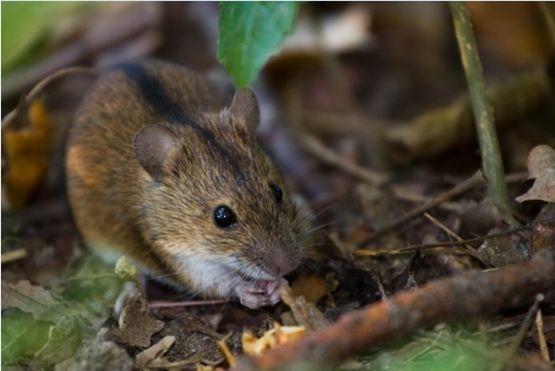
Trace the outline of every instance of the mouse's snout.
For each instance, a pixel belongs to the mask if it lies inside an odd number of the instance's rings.
[[[279,251],[274,254],[272,264],[275,270],[277,276],[283,276],[295,269],[299,263],[297,257],[293,256],[293,254],[288,253],[284,251]]]

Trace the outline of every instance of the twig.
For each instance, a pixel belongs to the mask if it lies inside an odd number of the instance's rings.
[[[538,335],[538,341],[540,349],[540,353],[544,361],[550,362],[550,359],[548,347],[544,332],[543,323],[543,318],[541,309],[539,309],[536,314],[535,322],[536,328]]]
[[[522,231],[531,229],[531,226],[523,226],[521,227],[516,227],[508,230],[487,235],[459,241],[451,241],[423,244],[416,244],[396,249],[359,249],[353,252],[355,255],[366,256],[389,255],[404,254],[420,250],[422,250],[443,247],[452,247],[468,245],[475,242],[480,242],[487,239],[513,234]]]
[[[431,209],[436,206],[471,189],[480,184],[484,181],[482,174],[478,171],[470,177],[455,186],[449,190],[438,195],[429,201],[415,208],[399,218],[377,231],[372,236],[358,244],[358,247],[363,247],[380,237],[394,230],[396,230],[401,226]]]
[[[505,178],[501,154],[495,128],[492,107],[486,93],[481,64],[478,54],[475,40],[467,9],[463,3],[458,1],[450,3],[451,11],[454,22],[456,35],[469,89],[471,103],[473,108],[482,159],[482,167],[488,183],[488,190],[490,196],[506,220],[512,224],[517,224],[512,215]]]
[[[303,147],[309,152],[327,164],[338,168],[353,176],[362,180],[372,185],[380,185],[387,181],[388,177],[384,173],[377,172],[353,163],[347,161],[332,150],[328,148],[313,136],[306,134],[302,134],[300,139]]]
[[[347,314],[335,324],[314,333],[301,340],[273,349],[257,358],[243,358],[234,370],[251,370],[290,369],[300,362],[318,362],[335,363],[362,352],[367,351],[372,347],[390,340],[404,336],[418,329],[432,326],[447,321],[464,321],[528,302],[534,298],[537,293],[551,288],[555,283],[555,251],[545,249],[527,263],[505,267],[491,272],[468,272],[445,279],[429,283],[415,290],[401,293],[373,305]]]
[[[163,301],[157,302],[153,302],[149,304],[149,308],[160,308],[183,307],[206,306],[217,305],[229,303],[229,300],[225,299],[220,300],[209,300],[191,301],[169,302]]]
[[[18,104],[15,109],[8,113],[1,122],[2,129],[4,129],[13,121],[26,105],[30,104],[48,85],[62,77],[77,74],[85,74],[93,76],[98,73],[95,69],[87,67],[68,67],[56,71],[45,77],[35,84],[33,87]]]
[[[1,254],[1,264],[3,264],[15,261],[26,258],[28,255],[27,251],[24,249],[15,249],[17,250],[10,251],[6,253]]]
[[[523,322],[521,327],[509,349],[505,352],[504,357],[496,364],[492,367],[491,371],[501,371],[514,354],[515,354],[522,343],[531,326],[537,311],[538,311],[540,303],[544,300],[543,294],[537,294],[534,303],[528,312]]]
[[[463,241],[463,239],[457,234],[449,228],[444,224],[426,212],[425,214],[424,212],[424,217],[425,217],[429,220],[435,225],[442,230],[447,234],[452,237],[456,240],[459,241]],[[465,245],[464,245],[468,253],[473,256],[476,256],[477,254],[475,250],[471,245],[467,244]]]

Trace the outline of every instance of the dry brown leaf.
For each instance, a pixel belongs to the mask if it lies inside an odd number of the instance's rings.
[[[293,316],[298,325],[300,325],[311,331],[319,329],[328,326],[329,322],[314,304],[307,302],[303,296],[296,297],[292,294],[291,289],[288,284],[284,283],[280,289],[280,294],[283,302],[289,306],[293,314]]]
[[[531,200],[538,200],[555,203],[555,150],[547,145],[538,145],[531,150],[528,159],[528,166],[530,177],[535,179],[533,186],[524,194],[515,199],[520,202]]]
[[[119,318],[119,328],[113,330],[113,335],[117,336],[123,343],[134,346],[143,347],[147,347],[151,344],[151,336],[161,330],[164,326],[164,322],[158,320],[148,315],[148,307],[142,292],[138,291],[127,300]]]
[[[150,362],[164,355],[175,342],[175,336],[166,336],[155,344],[137,354],[135,358],[135,363],[137,368],[142,369],[148,366]]]
[[[7,171],[4,177],[4,193],[9,206],[17,208],[24,206],[29,198],[36,190],[46,173],[48,165],[48,156],[51,144],[53,125],[46,111],[42,101],[34,101],[28,109],[28,125],[19,124],[24,128],[20,129],[5,128],[4,133],[3,144],[6,157]]]
[[[321,277],[317,276],[305,276],[299,278],[295,280],[291,287],[291,291],[294,296],[303,296],[307,302],[314,303],[318,302],[319,300],[327,294],[327,283],[325,279]]]
[[[55,300],[49,292],[41,286],[33,285],[28,281],[22,280],[15,284],[2,281],[1,290],[1,307],[2,309],[14,307],[32,315],[36,319],[45,313],[52,305],[56,304]]]
[[[257,356],[271,349],[289,342],[297,340],[303,337],[305,333],[305,328],[301,326],[282,326],[277,323],[274,323],[274,327],[263,334],[262,337],[258,338],[252,333],[247,331],[242,334],[242,345],[244,353],[251,356]]]

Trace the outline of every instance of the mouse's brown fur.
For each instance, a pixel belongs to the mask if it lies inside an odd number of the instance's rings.
[[[162,276],[209,296],[232,296],[233,286],[246,277],[257,280],[279,277],[298,264],[304,237],[305,223],[285,191],[282,202],[278,202],[268,184],[284,185],[278,172],[256,142],[253,131],[259,120],[258,105],[251,90],[239,90],[229,107],[203,77],[183,67],[156,61],[122,65],[104,74],[83,99],[70,134],[67,150],[67,170],[69,198],[78,227],[87,243],[96,249],[126,253],[156,276]],[[227,205],[235,211],[237,224],[226,229],[215,226],[212,210],[219,205]],[[214,280],[214,275],[221,275],[220,280],[229,280],[225,288]]]

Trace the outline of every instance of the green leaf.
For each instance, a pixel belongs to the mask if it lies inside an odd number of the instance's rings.
[[[220,10],[218,47],[218,59],[226,68],[234,80],[237,87],[241,87],[251,84],[271,54],[277,51],[287,34],[292,30],[297,12],[297,3],[293,2],[220,2]]]

